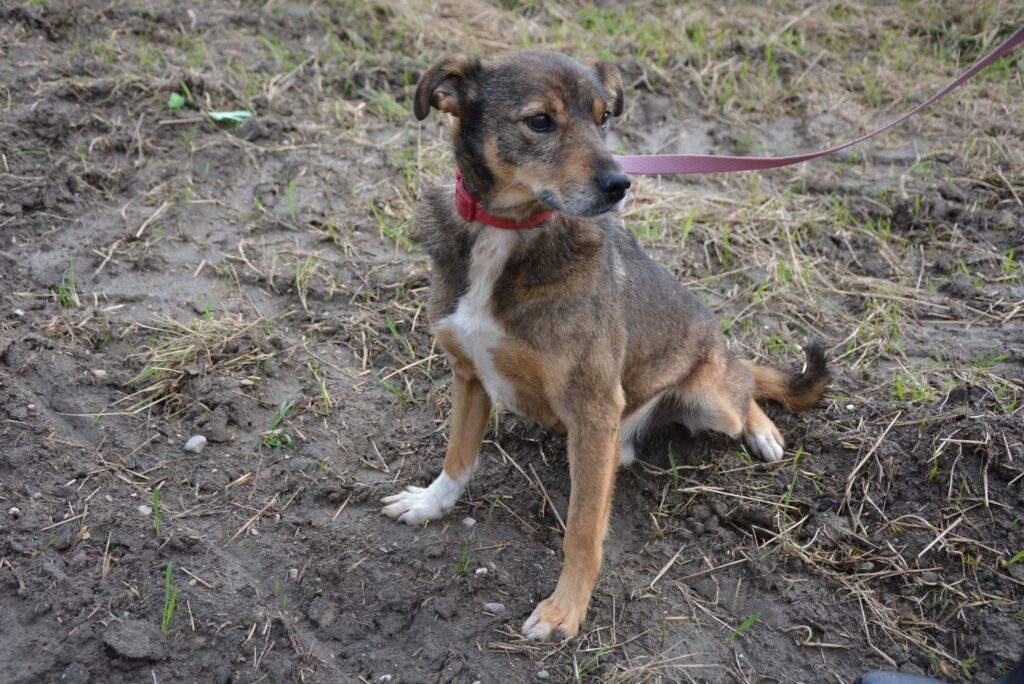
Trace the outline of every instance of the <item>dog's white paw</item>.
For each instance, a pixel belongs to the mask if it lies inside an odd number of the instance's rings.
[[[556,605],[556,599],[552,596],[539,603],[531,615],[522,626],[521,631],[528,639],[535,641],[547,641],[562,640],[576,636],[583,616],[578,611],[562,609]]]
[[[749,449],[757,456],[763,460],[768,462],[772,462],[780,460],[784,454],[784,450],[783,446],[771,432],[763,431],[748,433],[745,440]]]
[[[453,479],[443,472],[428,488],[409,486],[404,491],[381,499],[382,503],[389,504],[380,511],[386,515],[411,525],[418,525],[427,520],[436,520],[452,509],[469,478],[469,473],[459,480]]]

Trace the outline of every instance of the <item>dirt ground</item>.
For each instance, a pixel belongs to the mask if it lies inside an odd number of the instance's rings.
[[[637,180],[624,219],[649,251],[716,309],[736,350],[788,368],[800,362],[797,343],[815,336],[828,346],[835,380],[824,406],[796,417],[769,409],[789,443],[781,463],[757,464],[729,439],[670,430],[654,435],[618,482],[603,570],[581,636],[561,644],[526,643],[517,629],[556,581],[561,555],[559,520],[569,492],[564,439],[501,412],[494,415],[477,475],[451,515],[417,529],[381,517],[379,498],[439,473],[446,436],[450,375],[423,319],[430,263],[409,238],[412,208],[424,184],[450,181],[453,168],[440,115],[416,125],[408,98],[422,69],[447,51],[489,54],[531,45],[617,60],[627,77],[627,109],[609,138],[616,151],[786,154],[844,140],[913,106],[1024,21],[1017,2],[824,3],[568,4],[517,2],[129,2],[0,3],[0,680],[7,682],[291,681],[436,682],[573,681],[848,682],[867,669],[896,668],[960,682],[995,679],[1024,649],[1024,70],[1009,57],[950,99],[880,140],[829,159],[769,173]],[[247,121],[215,123],[209,112],[252,112]],[[193,434],[209,440],[199,453],[183,448]]]

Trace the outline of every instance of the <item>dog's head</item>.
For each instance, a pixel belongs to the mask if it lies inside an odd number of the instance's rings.
[[[618,69],[607,61],[583,64],[557,53],[531,50],[512,53],[489,62],[457,54],[442,58],[423,74],[415,93],[414,114],[424,120],[432,106],[455,117],[453,135],[456,158],[468,188],[489,211],[511,215],[534,213],[541,206],[574,215],[591,216],[619,208],[631,183],[603,142],[610,117],[622,114],[624,93]]]

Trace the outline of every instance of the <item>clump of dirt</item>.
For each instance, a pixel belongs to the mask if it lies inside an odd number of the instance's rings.
[[[0,9],[0,454],[0,666],[7,681],[651,681],[848,681],[868,669],[902,669],[959,681],[990,681],[1024,652],[1024,366],[1024,188],[1019,125],[1024,109],[1010,59],[944,104],[873,145],[801,168],[738,176],[638,179],[625,222],[646,247],[718,311],[737,351],[787,368],[800,359],[795,343],[813,337],[827,342],[835,381],[825,406],[795,417],[770,408],[789,448],[779,464],[757,464],[731,440],[670,429],[651,436],[635,467],[620,473],[601,578],[581,637],[558,645],[527,643],[518,628],[557,578],[569,485],[564,439],[502,413],[490,425],[480,469],[452,515],[415,530],[380,516],[378,498],[438,474],[447,433],[449,371],[425,324],[429,261],[410,240],[412,211],[422,184],[449,179],[452,169],[442,123],[413,124],[408,101],[422,69],[443,53],[464,49],[492,54],[527,44],[621,60],[628,85],[627,110],[609,139],[613,148],[639,152],[789,153],[844,139],[940,86],[1024,18],[1019,8],[971,1],[940,19],[915,9],[840,4],[796,14],[758,5],[568,6],[346,2],[178,5],[150,0],[131,6],[99,2],[26,3]],[[248,111],[240,123],[212,121],[208,112]]]

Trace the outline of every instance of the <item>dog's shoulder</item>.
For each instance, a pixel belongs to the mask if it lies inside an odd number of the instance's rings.
[[[421,245],[432,261],[432,285],[429,300],[428,315],[431,321],[439,320],[453,311],[457,301],[468,288],[469,269],[474,238],[465,221],[457,214],[454,204],[454,184],[428,186],[423,192],[415,214],[415,223],[411,235],[412,239]]]
[[[456,212],[454,202],[455,188],[450,184],[428,186],[424,191],[415,213],[415,224],[411,236],[414,241],[422,246],[427,253],[436,263],[450,260],[454,257],[468,258],[472,246],[473,238],[464,221]]]

